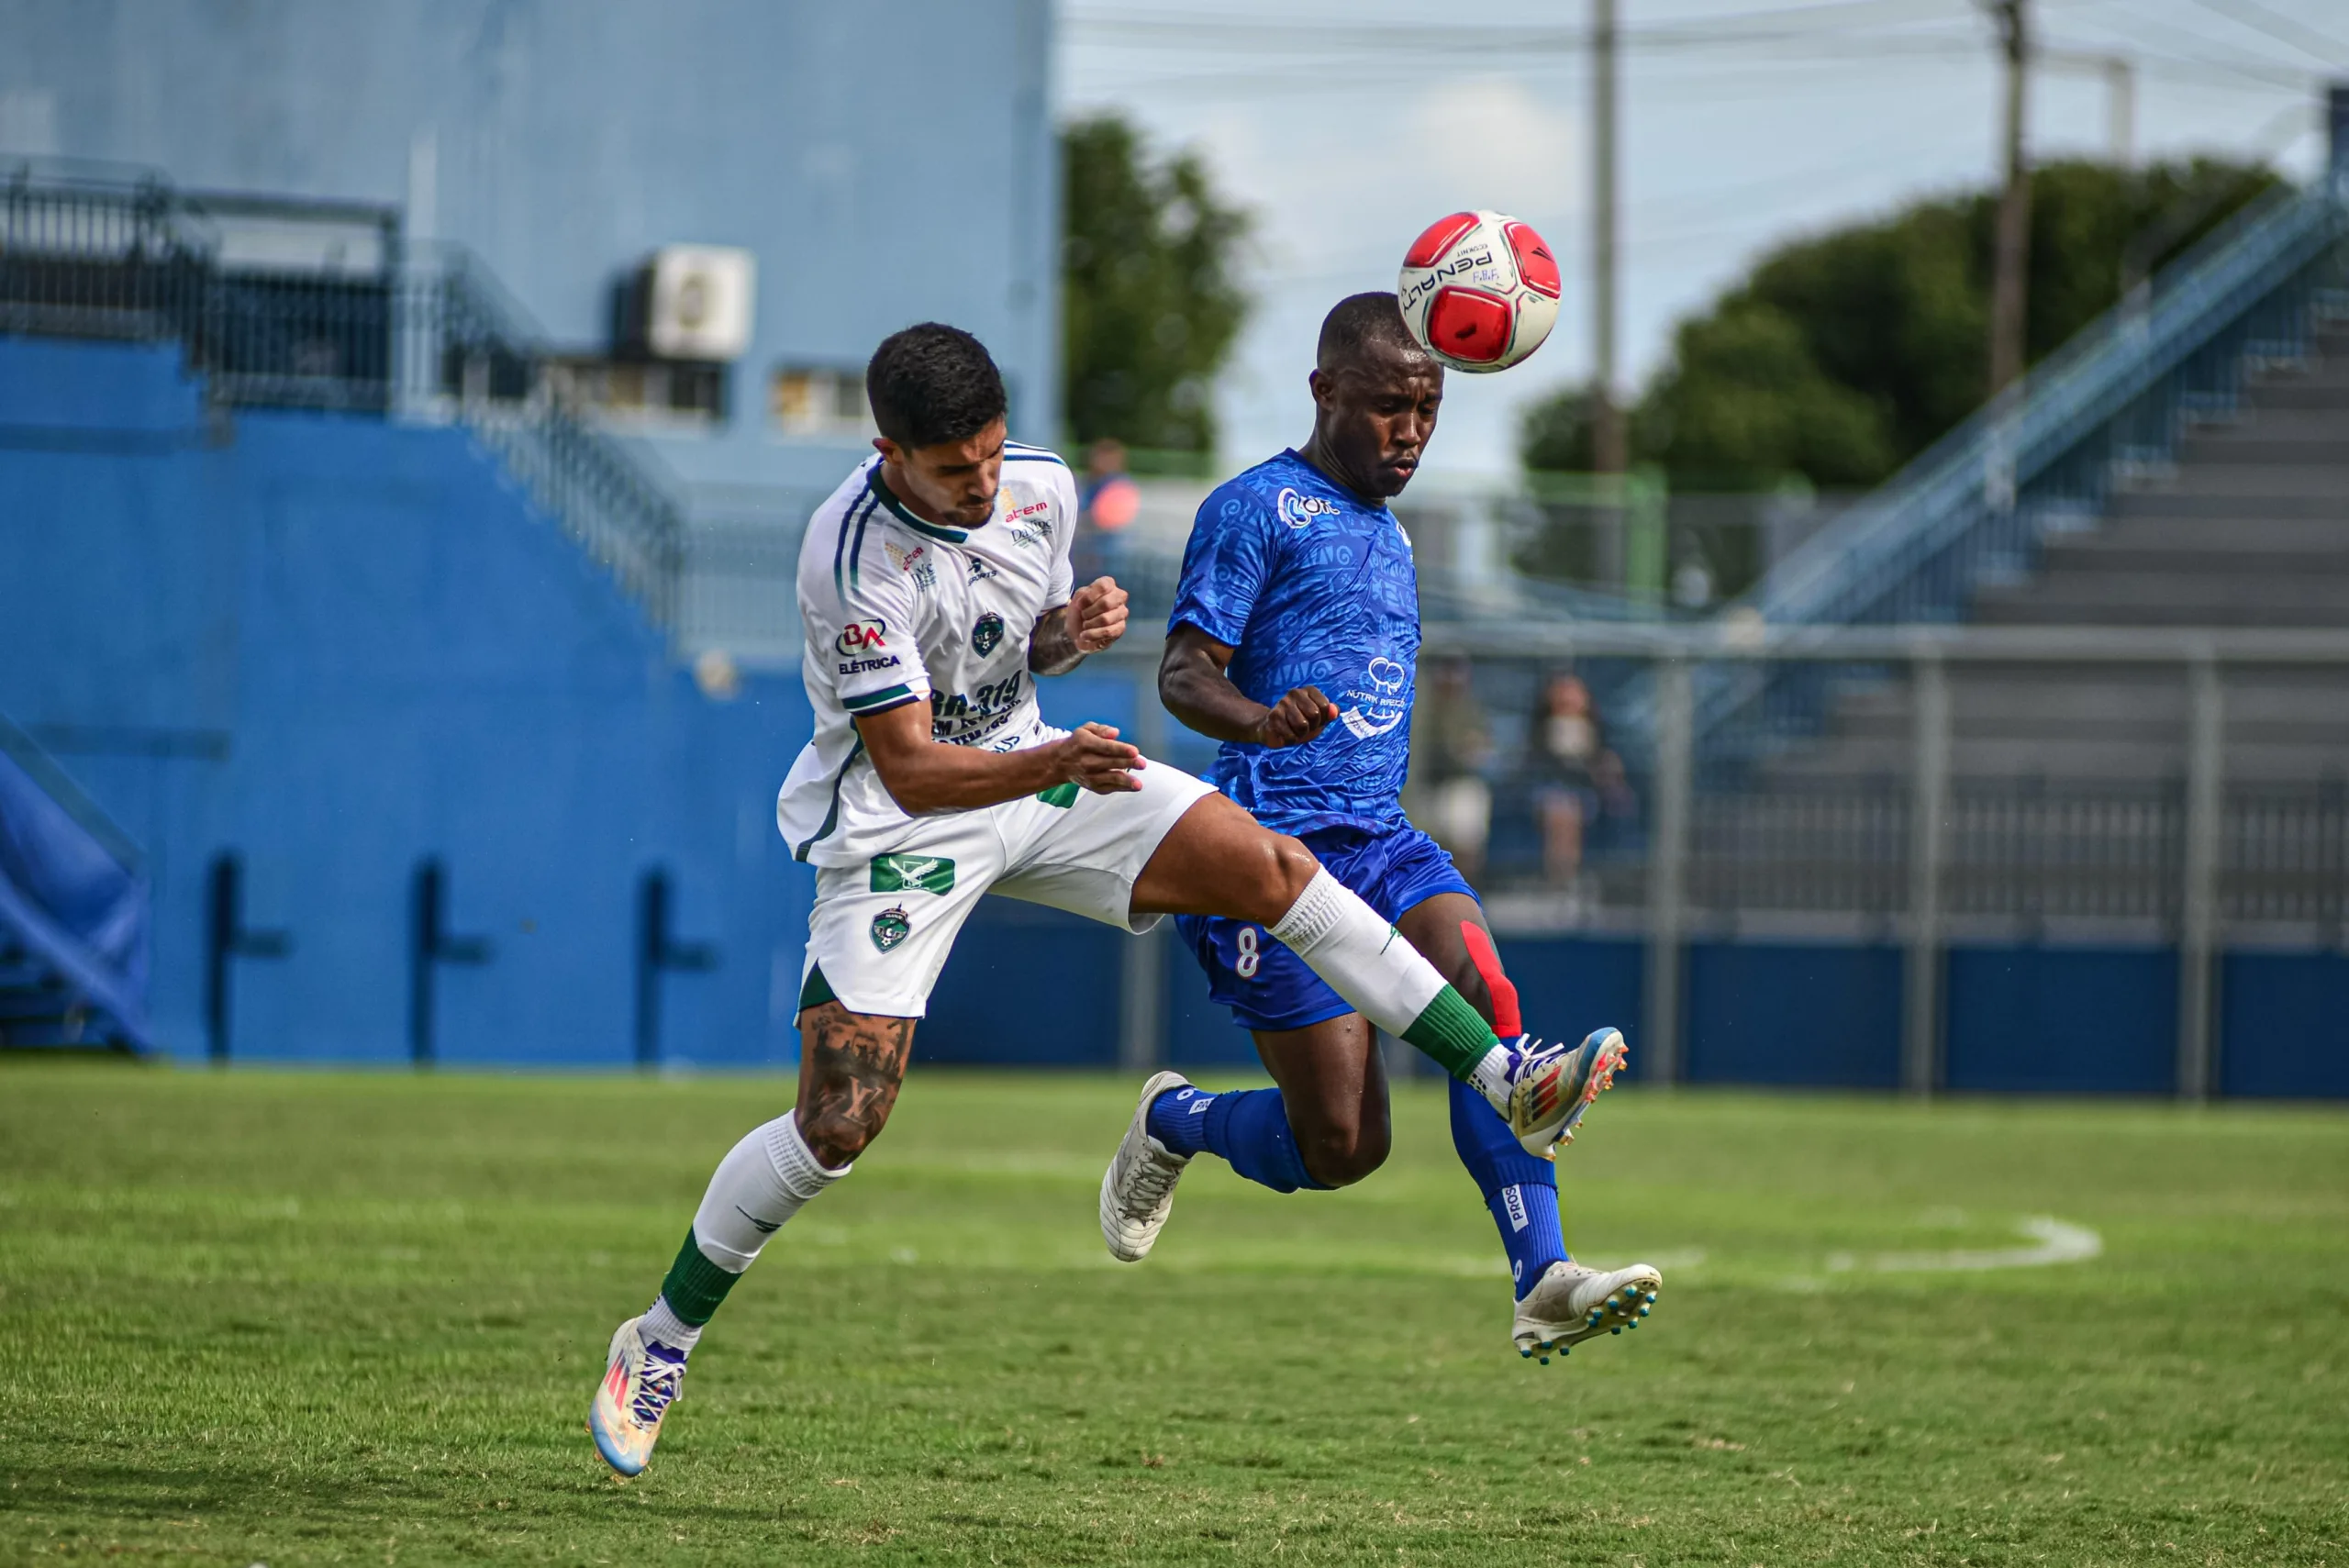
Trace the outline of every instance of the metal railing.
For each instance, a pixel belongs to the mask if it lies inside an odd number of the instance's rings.
[[[1467,657],[1492,740],[1490,833],[1459,851],[1504,934],[1573,933],[1642,943],[1644,1070],[1668,1082],[1682,1073],[1689,944],[1728,940],[1893,945],[1903,952],[1902,1075],[1912,1092],[1932,1092],[1943,1083],[1944,974],[1952,947],[2060,945],[2172,949],[2179,955],[2176,1085],[2187,1098],[2213,1093],[2216,979],[2222,950],[2349,951],[2349,632],[1924,627],[1808,628],[1742,635],[1712,625],[1458,626],[1430,626],[1428,654]],[[1575,806],[1581,861],[1561,879],[1534,817],[1575,791],[1523,775],[1516,760],[1534,748],[1530,710],[1545,673],[1570,669],[1587,679],[1606,666],[1645,673],[1658,704],[1652,746],[1626,756],[1620,800],[1584,789]],[[1843,704],[1898,692],[1901,729],[1896,750],[1843,751],[1841,717],[1817,745],[1771,769],[1731,760],[1699,730],[1696,698],[1706,672],[1839,667],[1876,671],[1874,688],[1846,690]],[[2158,687],[2162,696],[2097,735],[2046,740],[2032,767],[2005,768],[2002,727],[2024,728],[2069,704]],[[1180,765],[1204,768],[1212,745],[1180,729],[1156,704],[1152,638],[1098,663],[1133,678],[1138,742]],[[2305,744],[2278,752],[2276,733],[2299,734]],[[1602,701],[1598,739],[1612,747]],[[2111,735],[2133,736],[2116,759]]]
[[[2027,569],[2049,531],[2100,513],[2119,480],[2165,465],[2189,420],[2227,415],[2237,408],[2248,367],[2305,357],[2319,316],[2349,313],[2349,189],[2337,178],[2277,192],[2190,250],[2147,289],[2118,305],[2012,388],[1938,442],[1881,490],[1843,514],[1768,573],[1733,612],[1773,625],[1920,623],[1954,619],[1983,580]],[[1762,681],[1752,671],[1709,679],[1698,698],[1701,728],[1739,730],[1745,751],[1761,753],[1817,726],[1826,690],[1816,671]]]
[[[536,506],[616,576],[662,629],[674,628],[685,540],[685,513],[665,479],[596,424],[549,370],[546,339],[477,260],[454,246],[405,247],[395,209],[360,204],[178,192],[157,177],[128,178],[28,163],[0,172],[0,332],[178,343],[217,406],[350,411],[462,426],[502,463]]]

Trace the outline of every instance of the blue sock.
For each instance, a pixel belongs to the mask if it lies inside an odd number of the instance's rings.
[[[1553,1164],[1525,1152],[1502,1119],[1478,1091],[1456,1080],[1450,1081],[1451,1127],[1457,1154],[1484,1195],[1511,1263],[1515,1296],[1521,1300],[1551,1264],[1567,1260],[1557,1201]]]
[[[1163,1094],[1153,1102],[1145,1122],[1149,1132],[1174,1152],[1188,1155],[1205,1151],[1219,1155],[1241,1176],[1277,1191],[1329,1190],[1308,1173],[1288,1124],[1281,1094],[1277,1089],[1211,1094],[1186,1087]]]

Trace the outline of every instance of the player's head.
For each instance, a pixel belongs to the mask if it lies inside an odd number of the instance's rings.
[[[874,442],[887,466],[886,481],[913,509],[940,522],[967,528],[984,524],[994,511],[1006,436],[1007,395],[1001,374],[985,347],[972,334],[941,323],[922,323],[893,334],[880,344],[868,363],[865,384],[878,434]]]
[[[1310,384],[1316,406],[1315,450],[1339,471],[1333,476],[1360,493],[1382,498],[1398,495],[1410,481],[1434,428],[1443,390],[1443,367],[1410,336],[1394,293],[1365,293],[1346,297],[1330,311],[1321,327]]]

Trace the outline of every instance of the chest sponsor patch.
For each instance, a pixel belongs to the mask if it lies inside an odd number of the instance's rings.
[[[870,864],[870,892],[880,893],[916,891],[941,895],[952,890],[955,880],[955,861],[947,858],[900,852],[876,856]]]
[[[1407,711],[1402,694],[1408,681],[1409,671],[1403,663],[1382,655],[1370,660],[1356,686],[1341,695],[1352,702],[1340,715],[1347,729],[1358,739],[1368,740],[1389,733],[1400,724]]]
[[[936,583],[936,565],[927,546],[916,546],[908,550],[891,542],[884,541],[885,552],[893,563],[910,577],[917,590],[926,591],[934,587]]]

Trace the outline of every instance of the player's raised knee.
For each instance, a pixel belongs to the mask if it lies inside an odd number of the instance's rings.
[[[1249,906],[1232,911],[1235,916],[1269,927],[1278,922],[1296,904],[1320,868],[1319,861],[1300,840],[1288,835],[1265,832],[1254,836],[1235,869],[1236,892]]]

